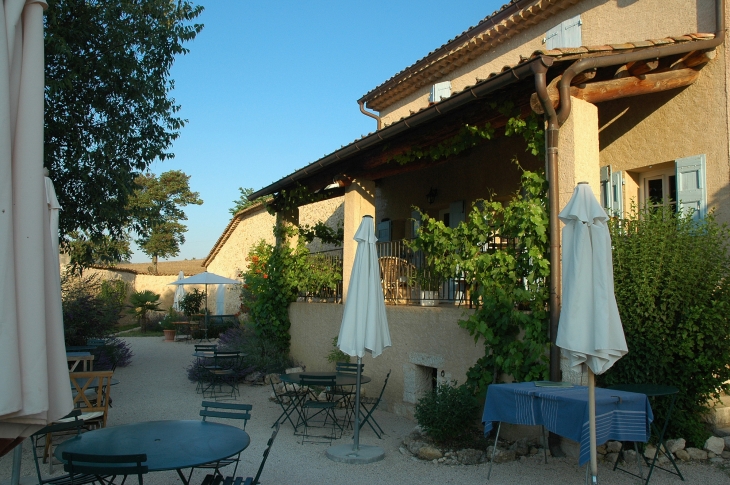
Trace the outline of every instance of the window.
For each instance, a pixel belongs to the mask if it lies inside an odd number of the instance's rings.
[[[639,185],[640,202],[641,206],[651,208],[666,207],[676,212],[677,200],[676,167],[671,169],[660,171],[648,172],[641,175]]]
[[[544,41],[547,49],[563,48],[570,47],[580,47],[582,44],[582,37],[581,28],[582,22],[579,14],[565,21],[549,30],[546,34]]]
[[[440,101],[445,98],[448,98],[451,94],[451,85],[450,81],[445,81],[443,82],[437,83],[432,86],[429,102],[436,103]]]

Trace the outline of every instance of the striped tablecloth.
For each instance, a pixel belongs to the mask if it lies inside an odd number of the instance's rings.
[[[584,386],[562,387],[538,387],[532,382],[509,384],[494,384],[489,386],[482,419],[484,425],[485,435],[490,432],[495,421],[529,425],[542,425],[552,432],[580,443],[580,466],[589,461],[590,446],[588,402],[588,388]],[[647,442],[650,435],[650,425],[653,420],[653,414],[647,396],[643,394],[596,388],[596,428],[597,446],[609,440]]]

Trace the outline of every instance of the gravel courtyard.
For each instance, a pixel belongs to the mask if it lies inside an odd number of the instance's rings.
[[[262,484],[300,484],[345,483],[349,485],[449,483],[458,484],[486,484],[488,465],[466,466],[450,466],[421,461],[399,451],[402,439],[413,430],[415,422],[379,410],[375,416],[387,434],[381,441],[369,429],[363,428],[360,439],[361,444],[378,445],[386,450],[384,461],[365,465],[348,465],[334,462],[325,457],[326,444],[301,444],[288,422],[282,426],[261,478]],[[109,411],[108,426],[144,421],[171,419],[199,419],[198,413],[202,399],[195,391],[195,384],[187,380],[185,369],[192,361],[193,346],[185,343],[166,343],[160,338],[126,338],[135,354],[131,366],[117,369],[114,376],[121,382],[112,388],[113,406]],[[577,460],[566,458],[550,459],[545,465],[539,454],[520,461],[494,465],[490,482],[496,484],[524,484],[559,485],[584,483],[585,469],[578,467]],[[253,404],[252,417],[246,428],[251,437],[251,444],[243,453],[238,475],[253,476],[259,464],[274,421],[280,413],[280,407],[269,400],[270,386],[242,386],[238,401]],[[730,472],[708,464],[684,463],[680,465],[686,481],[659,471],[655,472],[651,484],[679,484],[730,485]],[[599,463],[599,484],[637,484],[638,480],[626,474],[612,471],[608,465]],[[23,484],[35,484],[37,480],[29,443],[24,445],[21,475]],[[176,472],[150,472],[143,481],[148,485],[181,484]],[[11,453],[0,459],[0,484],[9,483],[13,458]],[[332,444],[345,444],[353,441],[351,431]],[[205,471],[196,471],[190,483],[202,483]],[[372,393],[382,385],[382,377],[374,376]],[[61,465],[55,465],[55,472],[61,472]]]

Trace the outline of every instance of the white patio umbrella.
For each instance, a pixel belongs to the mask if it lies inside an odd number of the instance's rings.
[[[176,285],[201,284],[205,285],[205,307],[207,311],[208,305],[207,299],[208,291],[208,284],[215,284],[223,285],[230,284],[241,284],[240,281],[228,278],[212,273],[206,271],[187,278],[177,280],[167,284],[172,285]],[[205,322],[207,325],[208,317],[208,313],[206,310],[205,315]]]
[[[558,217],[567,225],[563,228],[562,274],[563,280],[562,306],[556,344],[568,358],[571,367],[578,368],[584,363],[588,368],[589,417],[590,439],[590,458],[591,474],[595,483],[597,473],[595,415],[595,385],[594,374],[603,374],[628,351],[614,293],[611,242],[607,224],[608,217],[596,199],[587,182],[580,182],[575,189],[572,197]]]
[[[57,245],[57,221],[55,233],[51,231],[52,215],[58,208],[51,185],[47,195],[43,175],[43,121],[44,99],[43,14],[46,2],[36,0],[5,0],[0,5],[0,309],[0,369],[0,454],[4,454],[22,439],[54,420],[62,417],[73,409],[65,355],[61,302],[60,279]],[[20,463],[19,446],[15,451],[13,480],[17,479]]]
[[[175,289],[173,305],[173,309],[177,311],[181,311],[180,304],[181,301],[185,295],[184,285],[178,285],[176,289]],[[179,271],[178,280],[179,282],[185,278],[183,270]]]
[[[360,387],[362,358],[367,350],[374,358],[381,354],[384,349],[392,345],[388,326],[380,277],[373,218],[369,216],[364,216],[354,238],[358,242],[353,265],[347,298],[345,303],[338,341],[338,348],[349,355],[357,357],[358,369],[356,381],[355,417],[354,430],[354,444],[330,447],[327,451],[327,456],[333,460],[348,463],[369,463],[384,459],[384,450],[376,446],[359,445],[360,409]]]
[[[216,289],[216,315],[224,315],[225,297],[225,288],[223,284],[219,284]]]

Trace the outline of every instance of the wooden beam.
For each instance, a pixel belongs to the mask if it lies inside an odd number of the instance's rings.
[[[631,62],[619,68],[614,77],[616,78],[633,77],[640,76],[655,70],[659,67],[659,62],[658,58],[653,60]]]
[[[687,86],[695,82],[699,76],[699,71],[691,68],[659,73],[649,74],[639,77],[628,77],[586,84],[580,87],[570,86],[570,96],[593,103],[598,103],[628,97],[660,92]],[[534,92],[531,96],[531,107],[537,113],[542,114],[543,110],[537,96]],[[556,89],[552,91],[549,88],[548,93],[554,107],[558,107],[559,97]]]
[[[689,53],[670,66],[670,70],[676,70],[695,67],[705,64],[716,57],[716,50],[708,51],[694,51]]]

